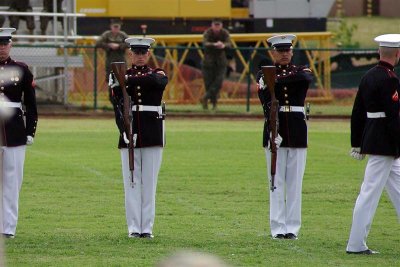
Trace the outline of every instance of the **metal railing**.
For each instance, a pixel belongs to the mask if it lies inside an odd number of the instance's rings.
[[[38,16],[53,17],[53,31],[54,35],[15,35],[12,37],[20,41],[21,40],[28,40],[28,41],[49,39],[53,40],[52,44],[54,44],[54,49],[63,49],[62,62],[62,67],[60,61],[61,56],[57,51],[57,55],[53,55],[51,58],[57,62],[55,67],[62,68],[63,76],[59,73],[54,77],[50,76],[46,78],[50,79],[54,79],[55,77],[63,79],[63,103],[67,105],[68,80],[66,75],[66,71],[69,67],[70,62],[70,58],[68,54],[67,48],[71,43],[71,41],[75,41],[83,38],[75,35],[76,31],[76,17],[85,17],[85,14],[73,13],[57,13],[35,12],[24,12],[4,11],[0,11],[0,15],[9,16]],[[58,31],[57,18],[62,16],[63,20],[63,35],[57,35]],[[69,27],[68,20],[70,18],[74,18],[73,27]],[[35,67],[38,64],[33,64],[32,62],[27,62]],[[41,58],[40,54],[30,54],[39,56]],[[31,61],[33,60],[31,55]],[[31,46],[27,46],[28,48]],[[50,49],[52,48],[48,47]]]
[[[12,57],[25,62],[31,67],[36,78],[36,82],[39,88],[38,95],[44,102],[62,103],[95,108],[112,107],[108,101],[108,95],[105,71],[105,54],[103,50],[94,46],[76,45],[65,46],[53,45],[20,45],[16,44],[12,50]],[[149,66],[164,68],[169,78],[169,83],[164,94],[164,98],[169,104],[180,105],[196,105],[204,92],[203,79],[201,69],[201,48],[173,47],[162,47],[158,46],[152,49]],[[260,65],[266,65],[271,64],[272,60],[269,55],[269,50],[265,48],[243,47],[232,48],[229,53],[232,57],[229,61],[229,74],[225,78],[220,95],[220,104],[229,105],[246,105],[246,110],[249,110],[249,106],[254,103],[258,103],[255,76]],[[306,54],[317,52],[311,50],[295,49],[294,63],[308,65]],[[325,90],[318,89],[319,84],[317,80],[311,86],[317,92],[310,97],[315,101],[320,100],[328,101],[332,98],[325,97]],[[66,51],[68,59],[68,67],[64,68],[64,51]],[[62,82],[65,75],[68,79],[68,85],[65,91]],[[127,65],[131,64],[127,54]],[[181,59],[175,61],[174,55]],[[320,79],[325,80],[322,72]],[[302,58],[296,57],[302,53]]]
[[[202,47],[203,35],[199,34],[191,34],[189,35],[151,35],[156,41],[156,46],[152,51],[152,61],[154,66],[165,68],[171,73],[170,82],[165,93],[165,98],[172,102],[178,104],[187,103],[194,103],[198,101],[198,92],[205,91],[202,82],[196,80],[196,83],[189,83],[184,80],[182,76],[182,71],[186,70],[185,63],[192,62],[186,65],[194,65],[198,69],[203,56]],[[304,52],[304,60],[300,63],[309,65],[312,69],[316,78],[318,94],[314,97],[316,101],[328,101],[332,99],[330,92],[330,53],[326,50],[331,46],[330,41],[332,34],[329,32],[314,32],[312,33],[296,33],[297,37],[297,42],[295,46]],[[238,79],[233,83],[230,92],[223,96],[223,101],[228,102],[241,91],[244,83],[255,83],[255,75],[250,68],[250,64],[262,57],[272,58],[266,40],[275,34],[271,33],[256,33],[254,34],[231,34],[232,47],[231,52],[233,52],[231,56],[236,60],[240,70]],[[81,44],[93,45],[97,37],[86,37],[86,39],[77,41]],[[244,95],[241,100],[235,98],[235,102],[246,102],[247,98]],[[195,92],[191,91],[192,86],[200,88]],[[157,60],[156,56],[163,57],[162,61]],[[261,57],[260,53],[265,53]]]
[[[78,45],[70,44],[66,46],[60,45],[35,43],[22,45],[17,43],[12,50],[12,57],[27,62],[34,72],[38,86],[38,92],[39,102],[58,103],[97,109],[112,107],[108,99],[108,92],[105,73],[105,54],[103,50],[92,45]],[[333,99],[333,92],[337,89],[353,89],[357,87],[360,78],[371,65],[377,62],[376,49],[362,50],[354,50],[322,48],[318,45],[307,44],[307,48],[303,45],[294,49],[293,62],[298,65],[308,65],[313,71],[315,79],[312,83],[307,101],[328,102]],[[200,111],[199,99],[204,92],[204,88],[201,67],[203,52],[199,42],[190,41],[183,45],[170,46],[174,40],[171,36],[168,42],[157,36],[158,43],[151,51],[150,66],[164,68],[169,78],[169,83],[164,94],[164,100],[177,110],[194,111]],[[260,66],[272,64],[270,49],[262,45],[265,39],[258,41],[251,40],[248,44],[253,46],[240,46],[235,38],[233,48],[227,52],[230,58],[230,70],[224,81],[220,94],[219,105],[220,110],[243,112],[251,112],[255,109],[259,112],[259,104],[256,86],[255,76]],[[62,63],[66,53],[69,63],[66,69]],[[67,76],[67,87],[62,83]],[[127,65],[131,64],[127,52]],[[356,65],[352,65],[355,60],[359,61]],[[87,42],[86,38],[81,40]]]

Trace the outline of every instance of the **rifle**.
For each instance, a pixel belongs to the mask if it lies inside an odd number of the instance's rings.
[[[112,70],[121,87],[123,98],[123,119],[125,131],[127,135],[129,142],[128,147],[129,163],[129,167],[132,187],[135,185],[134,180],[134,141],[133,129],[132,125],[133,119],[131,103],[131,99],[126,90],[125,76],[126,74],[126,66],[125,62],[113,62],[111,64]]]
[[[277,137],[278,133],[279,118],[278,117],[279,102],[276,98],[274,89],[275,85],[276,71],[276,66],[262,66],[263,78],[264,82],[267,86],[270,92],[271,97],[270,112],[268,121],[269,123],[269,128],[271,132],[270,140],[271,160],[270,172],[271,174],[271,181],[270,189],[272,192],[276,189],[275,184],[276,164],[277,160],[277,148],[275,142],[275,138]]]

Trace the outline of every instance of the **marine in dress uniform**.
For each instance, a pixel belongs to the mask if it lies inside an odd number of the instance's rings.
[[[308,88],[313,77],[310,69],[303,66],[296,66],[291,63],[291,59],[293,55],[292,46],[292,42],[296,37],[296,35],[279,35],[272,37],[267,40],[271,46],[276,68],[276,76],[275,93],[276,97],[279,102],[279,121],[278,136],[275,142],[279,148],[277,152],[277,165],[275,179],[276,190],[270,192],[270,222],[271,234],[274,239],[297,239],[301,225],[301,205],[302,183],[306,163],[307,143],[307,128],[304,104]],[[258,95],[264,110],[265,120],[263,139],[267,162],[267,166],[271,166],[271,154],[268,147],[270,135],[270,131],[268,127],[268,120],[270,112],[270,106],[271,96],[269,90],[262,80],[263,74],[259,71],[257,77]],[[269,171],[268,178],[271,179]]]
[[[121,29],[122,21],[118,19],[112,19],[110,25],[110,30],[105,31],[99,38],[96,43],[96,46],[103,48],[106,54],[105,71],[106,69],[106,79],[108,82],[108,78],[111,71],[111,62],[126,62],[125,57],[125,53],[129,46],[125,41],[128,37],[128,36],[125,32],[120,30]],[[109,91],[109,98],[112,103],[111,91]]]
[[[155,216],[155,205],[156,189],[159,170],[161,165],[163,148],[165,144],[164,133],[164,124],[165,114],[161,105],[163,92],[168,82],[168,78],[162,69],[153,69],[146,65],[150,56],[149,48],[154,39],[150,38],[137,38],[135,37],[124,40],[130,45],[132,52],[131,56],[133,64],[127,71],[126,78],[126,90],[132,101],[134,145],[134,185],[131,184],[131,180],[129,166],[129,159],[127,145],[129,142],[124,131],[123,118],[123,98],[121,89],[113,74],[110,77],[109,83],[113,91],[115,116],[120,135],[118,146],[121,154],[123,179],[124,180],[125,198],[126,217],[128,228],[129,237],[154,238],[152,233]]]
[[[368,154],[368,160],[362,185],[354,207],[352,225],[346,251],[351,254],[374,254],[378,252],[369,249],[366,242],[377,206],[383,190],[385,187],[400,219],[400,119],[399,115],[400,109],[399,101],[400,87],[399,79],[394,70],[394,66],[399,62],[400,54],[400,34],[386,34],[375,38],[379,45],[380,62],[367,72],[361,80],[354,104],[351,119],[351,142],[352,148],[349,154],[356,159],[361,160]]]
[[[230,36],[228,31],[224,29],[221,19],[214,19],[210,28],[205,31],[203,35],[204,57],[202,70],[205,88],[205,93],[201,100],[201,102],[203,109],[208,109],[208,101],[210,101],[214,109],[216,108],[218,96],[220,91],[227,68],[228,61],[226,55],[225,49],[231,46]]]
[[[2,199],[2,222],[0,226],[4,237],[11,238],[15,235],[18,217],[18,206],[19,194],[23,179],[23,173],[26,145],[33,145],[37,122],[37,111],[33,76],[26,64],[14,60],[9,57],[11,46],[11,34],[16,28],[0,28],[0,97],[3,106],[12,109],[13,113],[11,117],[2,122],[2,142],[1,146],[2,160],[2,186],[3,190]],[[24,120],[24,113],[22,109],[22,100],[25,107],[25,123]]]

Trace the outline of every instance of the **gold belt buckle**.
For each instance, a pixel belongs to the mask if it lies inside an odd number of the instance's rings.
[[[286,112],[290,112],[291,111],[291,107],[289,106],[283,106],[283,111]]]

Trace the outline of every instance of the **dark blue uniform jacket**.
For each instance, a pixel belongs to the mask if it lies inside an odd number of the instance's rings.
[[[127,92],[131,99],[133,105],[156,106],[160,106],[161,104],[163,92],[168,82],[167,76],[156,72],[164,71],[160,69],[153,69],[146,66],[134,66],[127,70],[127,78],[126,80]],[[156,111],[142,111],[136,112],[134,108],[133,115],[133,133],[137,135],[136,147],[140,148],[156,146],[164,146],[164,134],[163,123],[164,117]],[[123,148],[128,147],[123,140],[122,133],[124,132],[123,115],[123,98],[120,86],[113,88],[114,105],[114,109],[116,117],[116,123],[121,134],[120,135],[118,147]]]
[[[307,67],[290,64],[288,65],[276,65],[276,75],[275,94],[280,106],[295,106],[304,107],[304,103],[309,85],[313,78],[311,71]],[[283,139],[280,147],[303,148],[307,147],[307,128],[305,114],[301,112],[279,112],[279,127],[278,132]],[[270,114],[270,106],[271,96],[268,88],[263,89],[259,87],[258,92],[259,98],[263,107],[264,115],[266,119],[264,127],[263,142],[264,148],[268,145],[270,133],[267,121]],[[263,74],[260,70],[257,75],[257,83]]]
[[[35,92],[34,87],[33,76],[27,65],[21,62],[17,62],[9,58],[6,61],[0,62],[0,98],[4,96],[11,102],[22,103],[25,107],[25,121],[24,118],[24,112],[19,108],[13,108],[14,112],[11,118],[6,120],[3,126],[3,144],[10,147],[26,145],[27,137],[28,135],[33,137],[35,136],[38,117],[37,110]]]
[[[380,61],[377,66],[371,69],[362,77],[353,107],[351,119],[351,143],[352,147],[360,147],[362,154],[384,155],[398,157],[400,156],[400,135],[399,98],[400,88],[399,79],[394,71],[394,67],[390,64],[386,62]],[[384,112],[386,117],[380,118],[367,118],[367,112],[373,113],[378,112]]]

